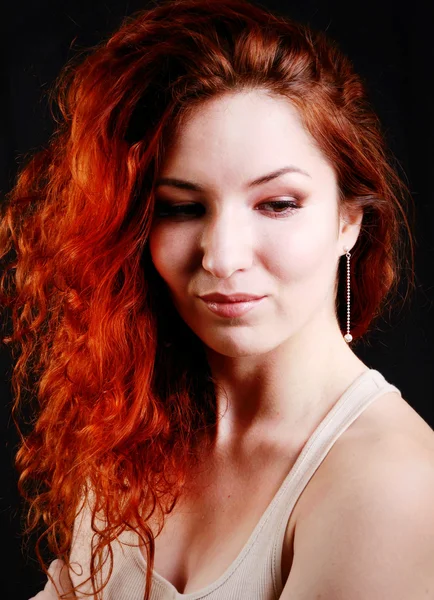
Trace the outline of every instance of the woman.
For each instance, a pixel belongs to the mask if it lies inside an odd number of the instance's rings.
[[[55,586],[69,597],[164,600],[169,598],[246,599],[424,598],[434,591],[434,437],[432,431],[380,372],[365,365],[351,347],[365,334],[396,289],[402,264],[405,227],[404,188],[387,160],[378,122],[349,61],[323,36],[242,0],[182,0],[162,3],[125,21],[118,31],[59,79],[59,103],[64,117],[48,148],[23,169],[4,215],[1,238],[4,255],[14,242],[18,252],[15,277],[15,340],[25,352],[14,373],[18,390],[31,366],[37,375],[37,419],[17,454],[21,492],[30,500],[30,531],[42,520],[54,557],[46,587],[35,598],[56,598]]]

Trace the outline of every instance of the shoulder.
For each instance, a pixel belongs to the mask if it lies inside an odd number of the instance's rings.
[[[395,471],[422,464],[431,465],[434,469],[434,431],[399,393],[392,391],[383,394],[364,410],[337,442],[332,450],[325,470],[329,470],[337,482],[343,483],[355,470],[360,477],[387,477]]]
[[[384,487],[384,493],[393,490],[392,486],[405,487],[413,480],[419,478],[419,485],[433,485],[434,477],[434,431],[397,392],[389,392],[384,394],[368,407],[336,442],[318,471],[318,475],[308,499],[319,509],[323,504],[323,496],[326,491],[329,498],[338,501],[347,495],[365,496],[382,498],[381,491]]]
[[[434,467],[434,431],[405,400],[399,393],[391,391],[384,394],[365,409],[344,433],[339,437],[307,486],[304,502],[299,505],[300,520],[306,517],[309,513],[323,505],[324,494],[349,493],[357,484],[367,490],[368,480],[373,484],[378,480],[377,484],[384,480],[390,482],[392,476],[405,477],[406,472],[412,473],[426,470],[428,474]]]
[[[282,597],[296,597],[301,600],[321,596],[324,600],[342,598],[420,599],[434,593],[434,432],[397,393],[386,394],[375,410],[367,414],[330,454],[315,484],[315,493],[311,493],[296,522],[294,541],[294,561]]]
[[[411,412],[407,415],[407,422],[389,424],[389,430],[384,426],[367,431],[358,437],[350,438],[344,442],[328,466],[333,482],[330,498],[329,510],[342,509],[342,503],[347,500],[352,506],[347,510],[355,516],[363,506],[378,511],[378,515],[384,517],[395,514],[403,516],[408,510],[413,516],[416,509],[425,510],[423,518],[431,519],[434,526],[434,512],[432,508],[434,500],[434,431],[420,417],[414,418]],[[399,401],[391,397],[384,400]],[[336,505],[333,509],[333,501]]]

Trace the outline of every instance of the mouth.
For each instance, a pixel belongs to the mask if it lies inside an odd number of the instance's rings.
[[[251,298],[247,300],[218,302],[214,300],[210,300],[205,297],[201,298],[211,312],[225,318],[233,318],[242,316],[263,302],[266,297],[265,296],[257,298]]]

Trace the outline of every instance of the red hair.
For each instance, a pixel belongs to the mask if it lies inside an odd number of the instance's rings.
[[[68,562],[73,524],[83,497],[92,490],[95,498],[94,517],[98,511],[106,518],[93,553],[91,573],[96,597],[96,559],[126,527],[135,528],[146,544],[148,563],[145,598],[149,597],[155,542],[147,520],[157,510],[162,523],[182,492],[186,477],[206,447],[207,433],[216,424],[215,387],[201,342],[178,316],[151,261],[147,243],[153,215],[153,186],[163,159],[183,117],[208,98],[254,88],[287,98],[298,110],[305,126],[337,172],[341,206],[363,207],[364,215],[360,236],[352,251],[352,336],[363,337],[396,290],[406,256],[403,233],[408,234],[413,258],[413,242],[405,208],[406,190],[387,155],[379,124],[349,60],[323,35],[243,0],[177,0],[159,4],[125,19],[119,30],[82,57],[76,57],[65,66],[52,90],[60,110],[56,130],[45,148],[38,151],[21,169],[3,207],[0,229],[0,255],[5,266],[0,288],[3,305],[12,309],[13,333],[2,338],[21,352],[13,371],[14,417],[19,428],[19,409],[32,410],[32,428],[24,434],[16,457],[20,491],[29,503],[27,532],[44,527],[35,549],[45,571],[38,544],[46,537],[51,551]],[[345,296],[345,265],[338,267],[337,298]],[[343,331],[345,318],[336,305]]]

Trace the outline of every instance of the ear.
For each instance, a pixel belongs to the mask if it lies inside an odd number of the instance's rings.
[[[345,253],[344,248],[345,247],[350,251],[356,243],[359,235],[363,218],[363,208],[356,203],[357,202],[351,203],[348,202],[341,205],[339,220],[339,232],[338,245],[339,255],[343,255]]]

